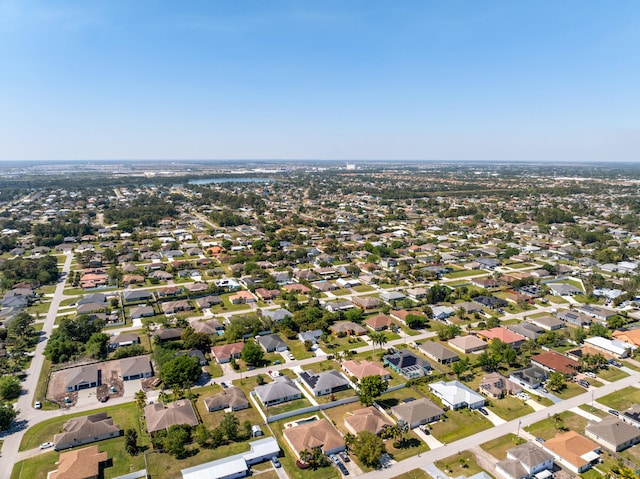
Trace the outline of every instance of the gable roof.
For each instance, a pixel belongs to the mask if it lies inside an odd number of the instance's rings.
[[[579,362],[565,356],[554,351],[546,351],[540,354],[532,356],[530,359],[532,363],[536,363],[544,367],[566,374],[574,374],[580,365]]]
[[[53,441],[56,446],[63,444],[69,444],[81,442],[87,439],[115,433],[120,430],[119,426],[113,424],[113,419],[107,416],[107,412],[103,412],[90,415],[73,418],[66,422],[63,426],[63,432],[55,435]]]
[[[120,359],[120,363],[121,375],[124,377],[139,375],[152,374],[152,369],[151,364],[149,356],[139,356]]]
[[[442,381],[435,382],[430,384],[429,387],[435,394],[452,407],[465,406],[469,406],[480,402],[484,403],[485,398],[458,381],[454,380],[446,383]]]

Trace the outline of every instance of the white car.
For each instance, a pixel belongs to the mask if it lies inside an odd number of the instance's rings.
[[[34,404],[34,408],[37,409],[41,409],[42,405],[40,401],[36,401]]]
[[[590,371],[584,373],[585,375],[586,376],[592,378],[596,378],[596,374],[592,372],[588,372]]]
[[[52,447],[55,445],[51,442],[44,442],[46,443],[42,443],[39,447],[42,451],[42,449],[47,449]]]

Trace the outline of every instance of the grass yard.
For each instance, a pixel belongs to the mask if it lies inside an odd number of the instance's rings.
[[[386,410],[394,407],[401,403],[405,400],[411,398],[416,399],[420,399],[422,396],[422,394],[410,388],[403,388],[398,390],[386,393],[381,396],[375,401]]]
[[[52,364],[50,360],[44,357],[43,365],[38,380],[36,387],[36,391],[34,396],[35,400],[40,400],[42,403],[42,410],[52,410],[59,409],[58,405],[47,400],[46,401],[46,396],[51,372]]]
[[[444,274],[444,277],[449,279],[466,278],[480,276],[489,274],[484,270],[459,270],[461,271],[456,271],[449,273]]]
[[[409,431],[409,433],[405,436],[405,440],[402,448],[397,448],[393,447],[394,439],[389,439],[385,441],[387,453],[391,455],[395,461],[399,461],[429,451],[428,445],[419,438],[413,431]]]
[[[623,411],[632,405],[640,403],[640,389],[631,386],[600,398],[598,402],[618,411]]]
[[[566,411],[557,415],[558,419],[557,421],[555,417],[550,417],[546,419],[525,428],[526,431],[535,436],[547,440],[552,438],[559,434],[566,432],[566,430],[572,430],[581,434],[584,434],[584,429],[588,423],[587,419],[579,415],[573,413],[569,411]]]
[[[355,286],[352,288],[354,292],[363,293],[368,292],[375,291],[375,288],[369,285],[368,285],[360,284],[362,285]]]
[[[415,469],[401,475],[395,476],[394,475],[395,479],[431,479],[431,476],[421,469]]]
[[[351,413],[357,410],[366,407],[357,402],[351,403],[324,410],[324,413],[327,417],[333,424],[343,435],[349,432],[346,428],[344,424],[344,419],[352,414]]]
[[[47,477],[48,472],[55,469],[59,454],[55,451],[51,451],[46,453],[38,455],[27,460],[21,461],[15,464],[12,471],[11,479],[43,479]]]
[[[307,359],[315,356],[315,353],[312,351],[307,351],[304,345],[304,343],[297,339],[291,340],[284,338],[284,340],[288,347],[290,352],[292,353],[296,360]]]
[[[568,399],[584,393],[586,392],[586,389],[574,382],[568,381],[565,388],[560,392],[552,391],[555,395],[563,399]]]
[[[474,454],[468,451],[462,451],[439,461],[435,462],[436,466],[450,477],[454,477],[463,476],[468,477],[483,471],[477,463]]]
[[[520,399],[513,396],[508,395],[501,399],[490,399],[490,405],[487,407],[498,416],[508,421],[521,417],[530,413],[534,412],[534,409]]]
[[[264,408],[267,416],[275,416],[282,413],[298,410],[299,409],[308,407],[313,405],[304,397],[302,398],[287,402],[266,408]]]
[[[430,430],[431,434],[443,443],[450,443],[462,438],[467,437],[476,433],[493,427],[493,424],[483,416],[466,408],[454,411],[452,410],[447,411],[445,415],[446,419],[432,424]]]
[[[350,289],[345,288],[342,288],[332,291],[333,296],[339,296],[337,297],[348,295],[352,293]]]
[[[639,371],[640,373],[640,368],[634,364],[631,363],[627,361],[622,361],[623,365],[626,367],[635,371]]]
[[[319,404],[323,404],[347,398],[356,396],[356,392],[352,388],[348,388],[347,390],[337,392],[333,394],[318,396],[315,397],[315,399]],[[333,395],[333,400],[332,398]]]
[[[569,301],[559,296],[557,296],[549,295],[545,297],[550,303],[557,304],[567,304],[570,302]]]
[[[579,406],[579,408],[591,414],[600,418],[604,418],[610,415],[598,408],[594,407],[593,407],[589,404],[584,404]]]
[[[501,460],[506,459],[507,451],[517,445],[522,444],[525,440],[513,434],[508,434],[487,442],[480,445],[481,448],[489,453],[497,459]]]
[[[352,337],[350,336],[342,338],[337,337],[332,335],[331,337],[327,339],[328,343],[323,341],[321,347],[325,352],[330,353],[334,353],[338,351],[348,350],[368,345],[365,341],[357,337]]]

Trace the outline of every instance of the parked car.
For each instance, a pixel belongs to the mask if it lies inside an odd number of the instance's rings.
[[[34,404],[34,408],[37,409],[41,409],[42,407],[42,403],[40,401],[36,401]]]
[[[482,414],[486,416],[490,415],[489,414],[488,411],[484,408],[479,408],[478,411]]]
[[[540,437],[536,437],[535,439],[536,441],[541,443],[545,442],[545,439],[544,439]]]
[[[226,388],[228,387],[225,382],[221,382],[220,384],[222,388]]]
[[[276,456],[273,456],[271,459],[271,461],[274,467],[276,468],[280,468],[281,466],[281,464]]]
[[[543,393],[548,393],[548,390],[544,387],[542,387],[540,388]]]
[[[46,443],[42,443],[39,447],[42,451],[42,449],[46,449],[50,448],[54,446],[53,442],[44,442]]]
[[[347,463],[350,462],[350,459],[346,451],[344,451],[340,453],[340,457],[344,460],[343,461]]]
[[[588,371],[584,373],[585,375],[586,376],[592,378],[596,378],[596,374],[592,372]]]
[[[623,367],[623,364],[621,362],[617,361],[612,361],[611,364],[612,365],[619,368]]]
[[[332,461],[336,464],[340,463],[339,459],[338,458],[335,454],[332,454],[329,456]]]
[[[349,475],[349,472],[346,467],[342,462],[338,461],[337,463],[337,467],[338,467],[342,474],[346,476]]]
[[[109,397],[110,396],[104,396],[100,398],[100,402],[102,402],[103,403],[108,401]]]
[[[579,380],[578,383],[581,386],[585,388],[589,388],[589,386],[590,386],[588,382],[584,380]]]
[[[619,416],[619,411],[613,409],[609,409],[608,412],[613,415],[615,416]]]

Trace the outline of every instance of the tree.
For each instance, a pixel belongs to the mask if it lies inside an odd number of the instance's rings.
[[[109,335],[102,333],[93,333],[87,342],[85,348],[85,353],[90,357],[96,359],[102,359],[106,358],[107,354],[107,346],[109,339]]]
[[[610,336],[610,332],[608,328],[604,325],[596,322],[594,322],[590,325],[589,330],[589,334],[592,336],[600,336],[605,338],[609,338]]]
[[[546,383],[546,385],[549,389],[553,391],[558,392],[566,388],[566,379],[562,373],[556,371],[551,373]]]
[[[469,358],[465,356],[459,360],[455,362],[451,365],[451,369],[458,379],[459,379],[468,371],[469,367]]]
[[[248,341],[245,345],[243,349],[241,354],[241,358],[249,365],[256,365],[260,364],[263,360],[264,356],[264,351],[256,342],[252,341]]]
[[[426,319],[424,316],[412,314],[408,314],[405,319],[405,322],[408,327],[412,329],[420,329],[424,327],[426,323]]]
[[[322,452],[320,448],[312,448],[311,450],[307,449],[300,451],[299,456],[301,461],[310,465],[313,470],[315,470],[321,467],[326,467],[330,465],[330,463],[326,455]]]
[[[134,396],[136,404],[141,410],[145,407],[147,399],[146,393],[142,390],[140,390],[136,392]]]
[[[181,336],[182,341],[184,349],[197,349],[203,352],[208,352],[210,348],[212,343],[211,336],[205,333],[200,332],[196,332],[192,327],[188,326],[183,332]]]
[[[345,312],[345,318],[348,322],[349,321],[360,323],[362,321],[364,313],[362,309],[358,308],[352,308],[354,309],[350,309]]]
[[[187,355],[180,355],[164,363],[161,367],[159,372],[159,376],[169,388],[175,386],[186,387],[190,387],[200,376],[201,372],[201,368],[199,364],[198,359]]]
[[[15,399],[19,397],[22,389],[20,381],[16,377],[12,376],[4,376],[0,378],[0,399],[5,400],[11,400]]]
[[[185,444],[189,443],[191,439],[191,428],[186,425],[174,425],[170,426],[162,443],[163,450],[168,453],[179,459],[184,457],[186,451]]]
[[[368,376],[361,379],[358,385],[358,395],[362,404],[368,406],[372,405],[374,400],[386,391],[388,387],[388,382],[378,375]]]
[[[377,332],[375,332],[369,333],[369,337],[371,340],[373,344],[374,348],[374,355],[375,353],[375,349],[376,345],[380,346],[380,347],[387,342],[387,337],[385,333],[381,331]]]
[[[195,428],[194,435],[195,441],[202,447],[210,447],[211,434],[204,424],[200,424]]]
[[[350,447],[353,452],[360,460],[363,464],[369,467],[375,467],[379,466],[379,462],[381,457],[386,451],[383,440],[378,436],[366,430],[358,433],[350,446]]]
[[[125,430],[125,449],[129,455],[133,456],[137,455],[139,451],[139,446],[138,448],[137,441],[138,437],[137,432],[135,429],[130,428]]]
[[[583,327],[579,327],[574,330],[573,337],[576,343],[581,344],[582,344],[587,337],[587,333]]]
[[[238,419],[234,414],[225,413],[219,426],[222,431],[229,441],[235,441],[238,436],[238,429],[240,424]]]
[[[0,403],[0,431],[5,431],[9,429],[13,421],[17,416],[19,411],[16,411],[10,403],[3,402],[5,403]]]

